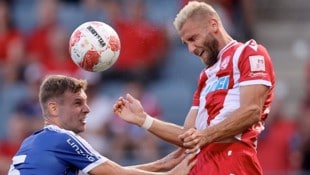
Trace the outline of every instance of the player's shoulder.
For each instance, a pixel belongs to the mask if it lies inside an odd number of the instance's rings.
[[[74,137],[74,133],[73,132],[71,133],[67,131],[52,125],[49,125],[44,127],[44,128],[40,130],[35,132],[24,140],[22,144],[22,151],[29,150],[29,149],[39,151],[41,150],[52,149],[56,146],[58,147],[63,145],[64,147],[66,144],[67,140]]]
[[[244,43],[244,48],[243,52],[245,55],[260,54],[264,55],[267,54],[267,50],[266,49],[263,45],[259,43],[255,40],[253,39],[252,39],[248,40],[248,41]]]
[[[44,139],[53,140],[53,143],[58,144],[64,143],[68,139],[77,137],[77,136],[74,132],[60,128],[57,126],[53,125],[49,125],[45,127],[44,128],[44,132],[43,130],[42,135],[46,135],[42,137],[44,137]]]
[[[90,147],[89,143],[83,138],[77,134],[72,131],[60,128],[58,126],[52,125],[50,125],[45,127],[45,131],[50,132],[49,136],[50,135],[58,146],[66,146],[64,147],[75,145],[75,146]]]

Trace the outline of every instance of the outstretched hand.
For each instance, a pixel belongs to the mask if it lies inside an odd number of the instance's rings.
[[[126,94],[126,98],[122,97],[119,97],[119,98],[115,103],[113,107],[114,113],[127,122],[135,124],[141,126],[145,118],[146,114],[139,100],[135,99],[134,97],[129,94]]]

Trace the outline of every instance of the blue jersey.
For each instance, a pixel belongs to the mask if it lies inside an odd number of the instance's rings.
[[[107,159],[94,150],[84,139],[71,131],[65,130],[53,125],[49,125],[25,139],[16,155],[13,158],[13,162],[10,168],[9,175],[77,175],[80,170],[87,174],[92,169],[100,164],[104,163]]]

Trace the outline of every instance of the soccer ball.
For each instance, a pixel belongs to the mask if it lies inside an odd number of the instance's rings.
[[[71,35],[69,43],[69,50],[71,58],[75,64],[85,70],[93,72],[100,72],[109,69],[117,60],[119,56],[121,47],[120,40],[118,35],[116,31],[109,25],[103,22],[97,21],[89,21],[82,24],[75,29]]]

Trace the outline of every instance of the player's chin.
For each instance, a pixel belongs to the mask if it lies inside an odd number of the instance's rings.
[[[86,122],[87,124],[86,120],[81,120],[79,124],[79,128],[78,126],[79,130],[78,128],[79,132],[84,132],[86,128]]]
[[[77,135],[78,134],[84,132],[86,129],[85,125],[81,126],[79,126],[76,130]]]

